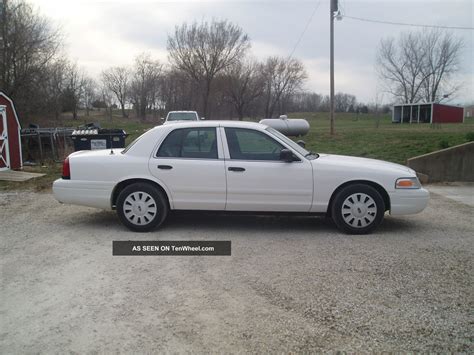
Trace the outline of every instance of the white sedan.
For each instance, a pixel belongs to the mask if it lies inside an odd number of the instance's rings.
[[[160,126],[149,130],[123,150],[79,151],[70,155],[63,164],[63,176],[52,184],[54,195],[59,202],[108,209],[116,209],[120,220],[131,230],[141,232],[149,231],[162,224],[170,210],[205,210],[303,213],[330,216],[342,231],[354,234],[370,233],[380,224],[387,210],[392,215],[404,215],[418,213],[428,205],[429,193],[421,185],[414,170],[401,165],[371,159],[312,153],[270,127],[258,123],[223,121],[201,121]]]

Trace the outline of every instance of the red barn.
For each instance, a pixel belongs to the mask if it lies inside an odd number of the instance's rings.
[[[2,92],[0,90],[0,170],[14,169],[18,169],[22,168],[22,155],[20,135],[20,124],[12,100]]]
[[[393,106],[392,115],[392,122],[395,123],[464,123],[464,108],[462,107],[448,105],[436,103],[422,103],[420,104],[402,104]]]

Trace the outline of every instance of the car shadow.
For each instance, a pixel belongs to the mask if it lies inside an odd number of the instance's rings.
[[[337,235],[345,235],[337,229],[332,220],[323,216],[277,215],[264,215],[214,212],[192,211],[172,211],[162,226],[151,233],[162,232],[178,233],[183,232],[188,233],[194,230],[210,232],[230,232],[243,233],[248,232],[292,233],[327,233]],[[129,232],[120,222],[115,212],[107,211],[101,211],[97,213],[82,215],[75,220],[73,224],[76,228],[84,224],[97,230],[103,229],[116,231],[118,233]],[[398,233],[410,233],[420,228],[418,221],[413,219],[395,218],[387,216],[374,234],[383,235]]]
[[[186,229],[199,227],[213,230],[258,231],[263,229],[267,231],[313,231],[318,228],[326,230],[335,229],[331,221],[323,217],[309,216],[285,215],[267,215],[230,213],[191,211],[173,211],[169,216],[162,228],[164,230],[169,230]]]

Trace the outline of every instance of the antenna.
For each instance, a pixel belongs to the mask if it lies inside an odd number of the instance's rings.
[[[109,135],[111,148],[110,155],[114,155],[113,146],[113,139],[111,130],[109,128]]]

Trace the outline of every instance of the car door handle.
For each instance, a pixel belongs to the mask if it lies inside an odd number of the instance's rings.
[[[172,166],[168,165],[158,165],[158,167],[157,165],[158,169],[167,170],[169,170],[173,168]]]
[[[241,172],[245,171],[245,168],[239,167],[229,167],[228,170],[231,171],[237,172]]]

